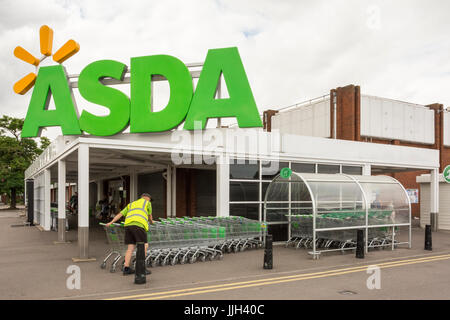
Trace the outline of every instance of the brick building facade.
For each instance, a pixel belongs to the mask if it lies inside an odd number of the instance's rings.
[[[369,137],[365,137],[361,135],[361,91],[360,86],[349,85],[344,87],[340,87],[330,90],[330,137],[346,140],[374,143],[387,144],[421,148],[436,149],[440,151],[440,173],[450,162],[450,147],[444,146],[444,105],[437,103],[424,106],[434,111],[434,144],[415,143],[397,139],[385,139]],[[393,172],[388,174],[401,182],[406,189],[420,189],[420,185],[416,181],[416,177],[422,174],[430,172],[424,171],[410,171],[406,172]],[[272,117],[277,114],[278,110],[265,110],[263,116],[263,121],[265,130],[272,131]],[[420,216],[420,203],[412,204],[412,214],[415,218]],[[334,108],[336,108],[336,121],[334,118]]]

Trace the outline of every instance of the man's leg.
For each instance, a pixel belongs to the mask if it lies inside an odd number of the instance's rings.
[[[124,267],[128,267],[130,266],[131,258],[133,252],[135,248],[135,245],[133,244],[129,244],[126,252],[125,257]]]

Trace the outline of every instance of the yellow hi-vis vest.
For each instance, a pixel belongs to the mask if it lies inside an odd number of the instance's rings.
[[[125,226],[130,225],[134,225],[132,224],[138,223],[144,226],[145,230],[148,231],[148,218],[149,212],[147,211],[147,207],[148,201],[142,198],[133,202],[128,205],[128,210],[125,218],[125,222],[124,224]]]

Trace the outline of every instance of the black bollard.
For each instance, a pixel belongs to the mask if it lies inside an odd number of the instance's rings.
[[[427,250],[432,251],[432,232],[431,225],[426,225],[425,228],[425,243],[424,250]]]
[[[357,230],[357,239],[356,254],[356,258],[363,259],[364,259],[364,230]]]
[[[34,180],[32,179],[27,179],[26,182],[27,203],[27,221],[30,226],[34,226]]]
[[[145,245],[142,241],[137,243],[136,258],[135,275],[135,279],[134,283],[137,284],[145,284],[146,282],[146,278],[145,257]]]
[[[266,237],[265,249],[264,256],[264,261],[263,268],[266,269],[272,269],[273,267],[273,254],[272,250],[273,248],[272,244],[273,240],[272,235],[269,235],[269,233]]]

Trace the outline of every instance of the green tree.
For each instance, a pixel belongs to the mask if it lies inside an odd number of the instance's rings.
[[[0,193],[7,193],[10,200],[10,208],[16,209],[16,198],[18,193],[23,193],[24,189],[24,172],[44,149],[50,144],[50,140],[45,137],[40,137],[40,147],[33,138],[21,138],[21,132],[23,127],[24,119],[15,118],[4,115],[0,120]]]

